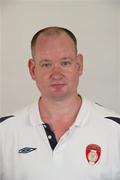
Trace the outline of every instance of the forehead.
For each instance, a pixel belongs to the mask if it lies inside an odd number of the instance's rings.
[[[63,41],[64,42],[67,44],[74,45],[74,43],[70,36],[66,33],[64,32],[58,32],[60,33],[48,34],[44,34],[44,33],[39,35],[36,42],[36,46],[39,45],[41,45],[46,44],[46,45],[50,43],[51,44],[58,43],[60,45],[64,45]]]
[[[36,53],[39,54],[45,54],[49,53],[47,54],[58,53],[63,53],[68,52],[68,53],[72,52],[70,53],[75,53],[75,46],[74,42],[69,35],[63,32],[62,32],[58,34],[48,35],[44,34],[40,34],[38,38],[37,39],[35,49],[35,55]]]

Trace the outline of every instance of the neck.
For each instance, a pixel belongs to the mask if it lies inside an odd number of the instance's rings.
[[[43,97],[40,99],[39,104],[40,114],[43,121],[45,123],[49,124],[49,125],[54,133],[56,137],[57,141],[59,141],[60,137],[69,129],[74,122],[78,113],[79,110],[81,106],[82,100],[80,96],[77,95],[73,97],[68,99],[69,100],[59,101],[48,101],[48,100],[43,98]]]
[[[78,95],[75,96],[65,100],[59,101],[57,101],[49,100],[43,97],[40,99],[39,104],[40,113],[42,118],[44,122],[49,121],[46,119],[52,120],[50,121],[55,121],[59,119],[60,117],[64,117],[64,120],[74,116],[78,111],[80,108],[82,101],[80,96]]]

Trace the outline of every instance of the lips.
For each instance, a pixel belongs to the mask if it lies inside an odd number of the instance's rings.
[[[65,83],[54,83],[49,86],[56,88],[60,88],[66,85]]]
[[[51,84],[51,86],[64,86],[66,84]]]

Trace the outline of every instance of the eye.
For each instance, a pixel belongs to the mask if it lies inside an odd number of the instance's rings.
[[[64,60],[66,61],[62,61],[61,64],[63,67],[68,67],[72,65],[72,62],[69,60]]]
[[[40,64],[41,68],[48,69],[52,67],[52,63],[50,62],[43,62],[41,63]]]
[[[53,64],[49,63],[46,63],[42,64],[42,67],[49,67]]]

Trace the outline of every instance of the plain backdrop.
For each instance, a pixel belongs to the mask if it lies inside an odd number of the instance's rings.
[[[83,54],[84,60],[84,73],[80,81],[78,89],[79,93],[93,101],[94,101],[110,109],[120,112],[120,1],[114,0],[99,0],[71,1],[67,0],[61,1],[45,1],[47,0],[42,1],[8,0],[1,0],[0,9],[0,112],[1,116],[6,115],[20,109],[28,104],[34,102],[39,97],[39,93],[34,83],[31,79],[28,71],[27,64],[29,57],[31,57],[30,48],[30,42],[32,37],[36,31],[47,26],[63,26],[74,32],[78,40],[78,51]]]

